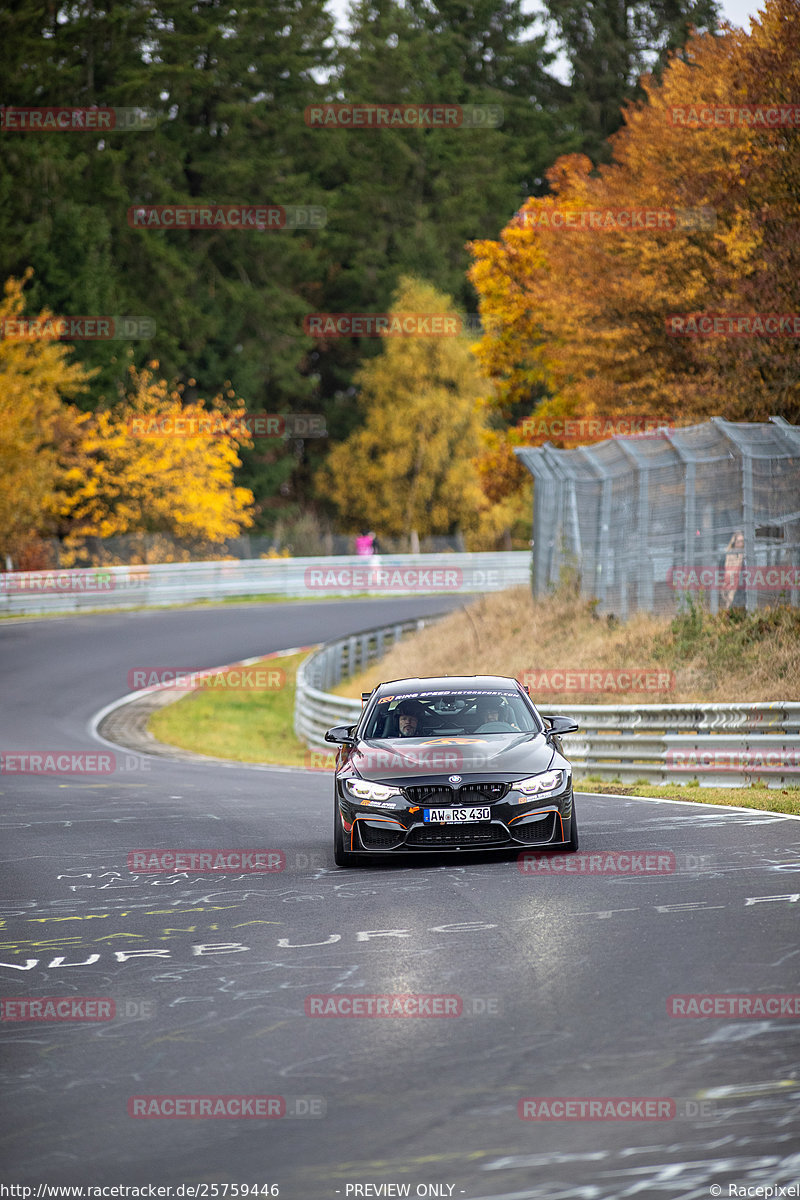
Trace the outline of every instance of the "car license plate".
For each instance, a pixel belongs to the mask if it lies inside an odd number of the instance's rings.
[[[489,807],[483,807],[477,808],[424,808],[424,822],[461,823],[479,821],[487,821],[491,819],[491,811]]]

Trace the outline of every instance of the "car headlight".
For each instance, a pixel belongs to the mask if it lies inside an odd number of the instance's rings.
[[[511,784],[512,789],[528,796],[534,796],[549,792],[561,790],[565,784],[568,772],[562,770],[549,770],[536,775]]]
[[[348,778],[346,782],[346,788],[350,795],[357,799],[362,800],[368,799],[379,800],[402,794],[401,789],[356,778]]]

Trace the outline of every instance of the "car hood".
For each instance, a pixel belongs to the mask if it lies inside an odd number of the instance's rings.
[[[496,733],[485,735],[364,740],[350,753],[347,765],[362,778],[376,782],[390,782],[399,785],[428,782],[434,776],[444,783],[449,775],[474,776],[512,781],[549,769],[555,750],[542,734],[518,733],[506,734]]]

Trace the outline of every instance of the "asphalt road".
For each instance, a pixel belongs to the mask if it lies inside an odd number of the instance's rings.
[[[1,775],[0,995],[5,1001],[49,997],[113,998],[117,1016],[104,1022],[2,1020],[2,1184],[147,1185],[200,1185],[195,1196],[233,1195],[232,1185],[276,1185],[283,1200],[409,1195],[520,1200],[615,1200],[622,1197],[697,1198],[800,1182],[798,1017],[769,1014],[678,1018],[669,1014],[670,995],[800,994],[798,821],[767,814],[610,797],[578,796],[583,854],[618,851],[667,855],[666,874],[597,873],[610,859],[583,859],[584,872],[522,873],[514,855],[396,861],[370,869],[337,871],[331,857],[331,780],[324,773],[174,762],[122,753],[111,776]],[[418,599],[170,610],[0,624],[2,752],[105,752],[87,730],[94,713],[127,691],[126,673],[134,665],[212,666],[451,606],[453,600]],[[278,849],[286,869],[266,875],[131,874],[129,851],[149,847]],[[274,1096],[273,1118],[172,1119],[128,1115],[136,1097]],[[308,997],[410,994],[439,995],[447,1017],[316,1017],[307,1015]],[[586,1119],[520,1119],[563,1097],[661,1100],[653,1119]]]

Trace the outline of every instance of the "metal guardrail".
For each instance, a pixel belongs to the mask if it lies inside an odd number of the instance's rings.
[[[157,606],[260,595],[310,599],[336,595],[410,595],[496,591],[530,583],[530,556],[529,552],[497,552],[385,555],[368,558],[354,556],[235,560],[0,573],[0,615],[25,615],[124,607]]]
[[[641,705],[637,706],[557,705],[557,712],[573,717],[580,725],[579,733],[563,736],[564,749],[578,775],[627,784],[642,781],[657,783],[698,781],[701,786],[746,786],[753,782],[773,786],[800,785],[800,702]],[[361,702],[330,694],[326,690],[378,658],[402,635],[426,624],[419,620],[332,642],[312,654],[298,670],[295,704],[295,731],[311,749],[333,750],[324,740],[324,730],[335,724],[355,724],[361,712]],[[544,712],[553,711],[550,703],[536,704]]]
[[[332,746],[324,741],[324,732],[334,724],[353,724],[361,714],[362,705],[360,700],[352,700],[331,694],[326,690],[378,660],[408,633],[415,632],[441,618],[435,617],[411,620],[334,641],[316,651],[302,663],[297,673],[295,704],[295,732],[310,748],[331,750]]]

